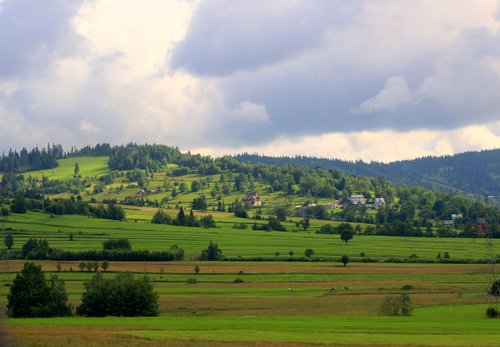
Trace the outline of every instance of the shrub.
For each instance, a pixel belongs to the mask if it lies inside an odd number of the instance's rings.
[[[325,234],[334,234],[336,231],[335,227],[329,224],[324,224],[326,225],[321,226],[318,232],[316,233]]]
[[[82,302],[76,311],[79,315],[92,317],[119,316],[129,317],[134,316],[156,316],[159,314],[158,303],[158,294],[153,291],[153,287],[150,280],[145,276],[136,279],[132,273],[124,272],[126,273],[117,273],[115,277],[111,279],[104,279],[100,273],[96,273],[91,280],[84,284],[84,292],[82,296]]]
[[[405,290],[412,290],[415,288],[411,285],[407,284],[405,285],[400,289]]]
[[[342,264],[343,262],[344,267],[346,267],[350,260],[349,256],[345,255],[343,255],[340,260],[341,260]]]
[[[495,296],[500,296],[500,279],[496,279],[498,280],[494,281],[492,285],[490,291],[489,289],[489,294]]]
[[[313,256],[315,252],[314,251],[314,250],[309,248],[305,250],[304,255],[309,258],[309,257]]]
[[[239,278],[237,278],[232,282],[235,283],[244,283],[244,280]]]
[[[128,239],[124,238],[120,238],[122,239],[109,239],[103,242],[103,249],[108,250],[131,250],[131,245]]]
[[[494,318],[498,317],[498,310],[496,308],[492,307],[488,307],[486,311],[486,316],[489,318]]]
[[[197,284],[197,278],[193,277],[189,278],[186,281],[187,284]]]
[[[387,316],[409,316],[411,312],[411,303],[410,298],[408,294],[405,293],[398,296],[387,296],[384,300],[380,308],[381,314]]]

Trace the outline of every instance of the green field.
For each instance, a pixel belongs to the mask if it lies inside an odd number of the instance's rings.
[[[58,160],[59,166],[52,169],[32,171],[25,173],[25,176],[31,176],[40,178],[44,176],[50,179],[65,179],[72,178],[74,173],[75,163],[78,163],[80,171],[80,175],[83,177],[91,177],[103,175],[110,171],[108,165],[108,157],[104,156],[100,157],[82,157],[62,159]]]
[[[13,214],[4,219],[1,225],[13,235],[15,240],[14,249],[18,249],[30,238],[42,238],[47,239],[51,247],[66,250],[81,250],[102,249],[102,242],[110,238],[128,238],[135,250],[143,249],[152,250],[167,250],[173,243],[185,249],[187,259],[195,259],[211,240],[218,243],[226,257],[259,257],[281,259],[288,259],[290,250],[294,252],[294,257],[303,256],[305,249],[310,248],[315,251],[315,257],[324,258],[335,258],[345,254],[355,258],[362,252],[368,257],[381,260],[391,258],[406,258],[414,254],[420,259],[435,260],[438,253],[449,252],[451,258],[460,259],[482,260],[485,254],[485,239],[404,237],[374,236],[355,235],[353,240],[347,245],[340,240],[339,235],[324,235],[314,233],[322,222],[313,221],[310,230],[305,231],[288,222],[283,224],[288,228],[289,232],[266,232],[251,229],[252,220],[235,218],[226,213],[216,214],[215,218],[219,227],[214,229],[194,228],[152,224],[144,221],[116,221],[71,215],[55,216],[33,212],[22,215]],[[235,222],[249,223],[249,228],[242,230],[231,228]],[[500,248],[500,240],[494,240],[495,245]],[[73,241],[69,240],[69,234],[73,234]],[[3,230],[2,235],[8,232]]]
[[[132,270],[138,272],[147,271],[160,297],[160,318],[64,318],[42,319],[1,319],[10,344],[24,346],[108,346],[119,345],[136,346],[147,345],[242,346],[309,346],[313,344],[325,345],[387,345],[494,346],[500,338],[500,321],[485,319],[484,273],[485,267],[481,265],[352,264],[347,267],[326,263],[265,263],[229,262],[117,263],[111,262],[110,271]],[[386,317],[380,315],[378,309],[385,296],[398,294],[404,292],[409,293],[415,310],[410,317]],[[70,266],[76,267],[76,263],[62,262],[63,271],[57,274],[65,280],[71,303],[78,305],[83,282],[93,274],[85,272],[68,272]],[[22,262],[10,262],[4,281],[10,281]],[[41,262],[48,272],[55,268],[56,262]],[[200,265],[201,273],[195,276],[192,270],[195,264]],[[192,277],[198,278],[198,284],[187,284],[186,280]],[[412,285],[414,289],[403,291],[403,285]],[[232,283],[235,278],[242,278],[245,283]],[[8,290],[3,286],[0,294],[5,294]],[[93,336],[92,342],[87,341],[88,335]]]

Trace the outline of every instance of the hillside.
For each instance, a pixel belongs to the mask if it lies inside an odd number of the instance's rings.
[[[209,212],[229,212],[238,217],[267,220],[257,228],[268,228],[267,219],[274,216],[283,221],[290,217],[352,223],[365,223],[369,225],[367,233],[381,235],[416,236],[446,235],[453,236],[455,232],[449,233],[449,226],[465,237],[474,237],[478,218],[485,219],[488,230],[495,231],[499,220],[498,211],[472,198],[462,195],[443,193],[419,187],[397,186],[383,178],[364,177],[333,170],[290,163],[281,165],[243,163],[230,156],[217,158],[182,152],[177,148],[160,145],[143,145],[129,144],[125,146],[103,146],[89,147],[82,150],[73,150],[57,160],[54,168],[3,174],[0,183],[0,197],[5,197],[7,202],[20,195],[30,199],[29,208],[55,214],[88,214],[107,218],[108,212],[94,208],[96,204],[116,204],[168,210],[168,214],[174,217],[180,208]],[[57,201],[58,198],[80,200],[94,205],[84,206],[68,201]],[[19,165],[21,156],[16,160],[15,151],[11,163],[20,170],[27,165]],[[52,200],[42,202],[43,197]],[[325,230],[326,234],[335,230]]]
[[[238,160],[247,163],[261,163],[283,165],[290,163],[307,166],[311,168],[319,167],[329,170],[340,170],[348,174],[373,177],[383,177],[396,184],[407,185],[415,185],[446,192],[472,194],[477,196],[481,195],[500,196],[500,149],[475,152],[468,152],[449,156],[417,158],[412,160],[398,161],[386,164],[377,162],[349,161],[342,160],[300,156],[292,157],[273,157],[250,154],[241,154],[234,157]]]

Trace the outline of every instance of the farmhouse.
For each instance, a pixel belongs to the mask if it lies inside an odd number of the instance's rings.
[[[351,194],[350,200],[353,205],[359,206],[364,205],[366,204],[366,200],[364,196],[360,194],[353,194],[352,196]]]
[[[249,205],[253,206],[261,206],[262,202],[260,199],[260,197],[257,192],[251,192],[247,194],[248,195],[241,200],[245,203],[251,204]]]
[[[453,220],[444,220],[443,222],[443,226],[450,228],[454,226],[454,224]]]
[[[461,214],[451,214],[451,219],[453,220],[462,219],[463,217],[463,215]]]
[[[375,208],[384,207],[386,206],[386,203],[384,198],[378,198],[376,197],[374,201],[374,204]]]

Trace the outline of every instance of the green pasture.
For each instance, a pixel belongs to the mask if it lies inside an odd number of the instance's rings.
[[[251,230],[252,220],[223,217],[218,222],[218,228],[210,229],[151,224],[143,221],[116,221],[69,215],[51,217],[47,214],[29,212],[23,215],[12,214],[4,219],[0,224],[4,230],[1,235],[11,233],[14,237],[14,249],[18,249],[30,238],[46,238],[52,248],[77,251],[82,250],[101,249],[103,241],[112,238],[128,238],[135,250],[143,249],[152,250],[167,250],[173,243],[185,249],[187,259],[195,259],[211,240],[218,243],[226,257],[242,258],[257,257],[272,258],[278,260],[288,259],[290,250],[294,253],[293,257],[302,257],[306,248],[314,249],[314,257],[325,258],[336,258],[345,254],[358,259],[361,252],[367,257],[381,260],[391,258],[406,258],[414,254],[420,259],[435,259],[438,253],[448,252],[452,258],[479,260],[485,257],[485,239],[404,237],[368,236],[356,235],[347,245],[341,241],[339,235],[323,235],[314,233],[319,226],[313,226],[308,232],[296,227],[293,223],[284,223],[289,231],[285,232]],[[232,229],[233,223],[250,223],[246,230]],[[500,247],[500,240],[494,240],[494,244]],[[73,233],[73,241],[68,240]]]
[[[411,317],[382,317],[374,316],[364,317],[346,316],[324,317],[296,316],[265,316],[219,317],[169,317],[147,318],[67,318],[2,320],[7,328],[21,327],[62,328],[77,328],[90,332],[94,329],[98,328],[149,339],[157,339],[165,341],[188,341],[192,339],[199,341],[228,341],[235,344],[251,341],[267,341],[283,343],[322,343],[328,345],[408,345],[415,346],[430,345],[453,346],[496,346],[500,338],[499,321],[489,320],[481,316],[485,305],[443,305],[416,309]]]
[[[109,158],[107,156],[95,157],[84,157],[70,158],[62,159],[58,160],[59,166],[55,168],[44,170],[29,171],[24,174],[26,176],[30,176],[41,178],[44,176],[50,179],[67,179],[72,178],[74,173],[75,163],[78,163],[80,171],[80,175],[83,177],[91,177],[103,175],[109,172],[108,162]]]
[[[321,346],[348,345],[387,345],[494,346],[500,337],[500,320],[485,319],[486,299],[484,293],[487,286],[483,265],[426,264],[350,264],[345,268],[337,264],[254,262],[181,262],[161,263],[161,273],[155,263],[138,263],[110,262],[109,271],[102,276],[114,276],[114,271],[130,267],[139,275],[147,272],[159,297],[160,316],[130,318],[116,317],[96,318],[0,319],[6,335],[14,346],[113,346],[117,345],[140,346],[179,346],[188,344],[194,346],[309,346],[318,342]],[[58,262],[42,261],[47,276],[56,274],[65,281],[70,301],[75,306],[79,305],[84,282],[94,276],[93,272],[68,271],[71,265],[75,270],[77,262],[61,262],[62,272],[53,271]],[[379,315],[379,307],[386,296],[409,293],[414,309],[410,317],[387,317]],[[0,306],[5,313],[5,296],[16,273],[3,271],[0,290]],[[193,269],[196,264],[200,265],[201,274],[194,274]],[[197,278],[197,284],[187,284],[188,278]],[[86,336],[93,336],[93,344],[86,340]],[[236,278],[242,279],[244,283],[233,283]],[[124,343],[118,336],[129,336]],[[412,290],[402,289],[406,285],[412,285]],[[64,340],[69,333],[72,340]],[[184,266],[180,273],[178,266]]]

